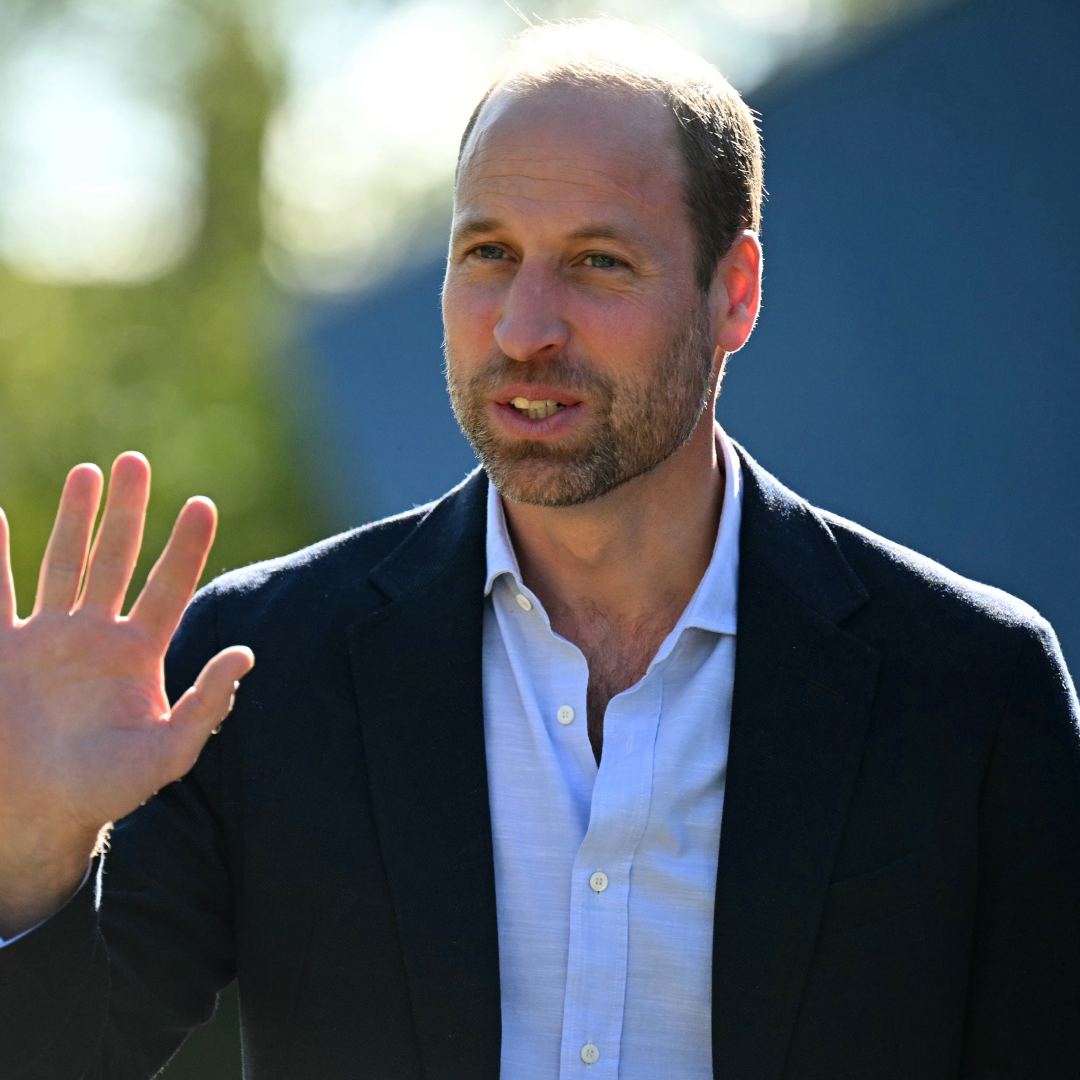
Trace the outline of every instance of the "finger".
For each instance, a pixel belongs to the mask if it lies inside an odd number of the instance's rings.
[[[214,539],[217,519],[216,509],[210,499],[196,497],[188,501],[181,511],[165,549],[150,573],[146,584],[129,615],[131,621],[137,623],[164,646],[168,644],[197,585]]]
[[[150,468],[145,456],[136,452],[126,452],[116,459],[112,468],[105,510],[91,553],[80,607],[95,607],[107,611],[114,616],[119,614],[137,561],[141,545],[150,485]]]
[[[5,513],[0,508],[0,628],[13,626],[17,617],[16,599],[10,557],[10,537],[8,524]]]
[[[53,609],[70,610],[77,597],[85,566],[93,525],[100,502],[103,480],[101,470],[94,464],[80,464],[69,472],[62,494],[56,519],[42,564],[34,610]]]
[[[197,749],[211,732],[230,713],[238,683],[254,666],[254,654],[246,646],[234,646],[221,651],[205,665],[193,686],[184,693],[172,709],[170,723],[180,739],[190,741]]]

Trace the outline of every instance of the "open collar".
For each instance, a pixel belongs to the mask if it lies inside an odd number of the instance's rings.
[[[721,634],[735,634],[737,622],[739,543],[743,491],[742,468],[734,445],[718,423],[714,425],[717,449],[724,471],[724,491],[720,522],[710,563],[676,627],[676,633],[686,627],[695,627]],[[489,484],[485,507],[485,533],[486,579],[483,594],[489,595],[496,580],[503,575],[511,575],[518,589],[526,589],[508,529],[502,498],[493,485]],[[531,600],[537,599],[526,590]]]

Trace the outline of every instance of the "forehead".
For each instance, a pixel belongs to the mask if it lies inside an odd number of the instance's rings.
[[[485,105],[463,154],[455,196],[457,211],[494,201],[510,212],[539,212],[544,208],[605,205],[647,212],[668,212],[683,199],[682,163],[673,116],[658,94],[619,92],[560,85],[522,92],[496,91]]]

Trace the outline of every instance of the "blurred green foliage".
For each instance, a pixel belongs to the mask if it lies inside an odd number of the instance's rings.
[[[117,453],[132,447],[146,453],[154,469],[153,494],[137,586],[164,543],[178,508],[195,492],[212,496],[220,510],[219,533],[206,574],[287,552],[320,536],[322,521],[298,466],[296,424],[285,402],[297,392],[286,377],[284,351],[290,335],[289,304],[273,288],[263,268],[259,196],[262,135],[277,89],[275,75],[254,54],[245,25],[227,1],[197,4],[208,45],[186,88],[205,140],[204,215],[200,236],[183,264],[159,280],[139,286],[60,286],[28,281],[0,267],[0,501],[12,525],[14,566],[21,615],[32,607],[37,572],[66,470],[77,461],[95,461],[106,470]]]

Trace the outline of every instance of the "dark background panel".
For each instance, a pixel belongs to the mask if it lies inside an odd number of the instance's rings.
[[[718,412],[727,429],[781,479],[812,501],[1033,603],[1055,623],[1069,654],[1080,655],[1080,427],[1074,418],[1080,393],[1080,254],[1080,7],[1064,0],[975,0],[946,9],[756,94],[766,146],[765,303],[759,327],[747,348],[733,359]],[[333,442],[348,471],[346,495],[351,521],[377,517],[432,498],[461,478],[475,460],[454,424],[442,384],[438,295],[441,259],[361,297],[312,308],[310,339]]]
[[[315,360],[311,370],[320,402],[319,414],[330,427],[328,451],[334,455],[333,472],[338,489],[336,495],[352,524],[402,511],[442,495],[477,464],[474,454],[457,426],[446,394],[442,364],[442,328],[440,296],[444,262],[441,258],[410,271],[363,296],[311,306],[307,320],[307,345]]]
[[[812,500],[968,574],[1016,593],[1050,616],[1074,657],[1080,649],[1080,431],[1075,412],[1080,390],[1080,261],[1080,64],[1080,6],[1048,0],[1019,3],[988,0],[961,6],[832,68],[761,96],[769,198],[763,231],[766,256],[765,308],[748,348],[734,358],[719,411],[721,421],[787,483]]]

